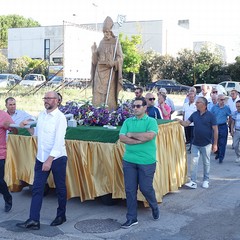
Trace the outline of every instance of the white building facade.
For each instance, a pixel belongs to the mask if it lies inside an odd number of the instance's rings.
[[[96,31],[95,24],[81,25],[66,22],[62,25],[58,26],[32,27],[28,28],[13,28],[8,30],[8,58],[10,62],[15,59],[19,58],[23,56],[27,56],[33,59],[39,59],[48,60],[50,64],[59,65],[63,65],[64,71],[64,77],[75,78],[90,78],[91,56],[91,47],[95,41],[98,44],[103,37],[102,28],[102,24],[97,25],[100,31]],[[130,38],[134,35],[142,35],[142,43],[140,49],[144,52],[152,50],[160,54],[164,55],[166,54],[174,56],[181,50],[185,48],[192,49],[192,44],[190,32],[186,25],[182,26],[178,23],[172,23],[170,24],[161,20],[156,20],[154,21],[135,21],[125,22],[120,29],[117,24],[114,25],[113,32],[117,35],[120,33]]]

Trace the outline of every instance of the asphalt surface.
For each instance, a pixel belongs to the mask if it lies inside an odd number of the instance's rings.
[[[121,229],[120,225],[125,222],[126,206],[125,200],[118,200],[115,205],[111,206],[104,205],[100,199],[89,201],[81,202],[79,198],[74,198],[69,200],[67,206],[67,222],[57,227],[48,226],[55,217],[57,200],[53,189],[44,199],[41,214],[41,226],[40,230],[26,230],[15,227],[16,222],[25,221],[28,217],[31,197],[31,193],[28,187],[24,188],[22,192],[13,193],[13,208],[8,214],[3,211],[4,201],[0,200],[0,239],[32,239],[36,240],[41,239],[77,239],[100,240],[104,239],[109,240],[113,239],[124,240],[159,240],[225,240],[240,240],[240,164],[235,162],[236,157],[234,152],[231,148],[231,138],[229,138],[226,155],[223,164],[219,164],[214,158],[213,153],[211,158],[210,185],[209,189],[204,189],[201,187],[202,179],[202,161],[199,162],[198,189],[189,189],[183,186],[176,192],[167,194],[160,205],[160,219],[157,221],[153,221],[150,209],[145,207],[139,202],[138,217],[139,224],[129,229]]]

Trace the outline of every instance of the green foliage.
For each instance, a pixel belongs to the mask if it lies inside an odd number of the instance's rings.
[[[124,59],[123,68],[123,72],[128,73],[138,73],[141,64],[142,58],[142,56],[138,48],[139,44],[141,44],[142,41],[141,36],[137,35],[133,35],[130,40],[126,35],[124,39],[122,34],[120,34],[119,37],[123,52]]]
[[[148,82],[149,82],[153,79],[157,79],[158,74],[158,70],[160,66],[158,61],[157,60],[160,56],[161,55],[153,51],[149,51],[142,55],[142,60],[141,65],[139,70],[139,74],[136,75],[137,81],[143,85],[144,85]]]
[[[7,72],[8,68],[9,65],[8,60],[4,55],[0,53],[0,73]]]
[[[37,59],[31,59],[31,58],[27,56],[24,56],[13,61],[12,66],[12,72],[19,75],[23,77],[25,75],[28,73],[34,73],[43,74],[46,76],[47,76],[48,68],[48,62],[46,61],[41,60]]]
[[[15,14],[13,15],[0,16],[0,48],[7,48],[8,40],[8,29],[11,28],[32,27],[40,26],[40,24],[36,21],[35,21],[29,18],[27,19],[22,16],[16,15]]]
[[[236,57],[235,61],[237,61],[233,64],[230,64],[226,69],[226,73],[227,71],[230,75],[232,80],[235,81],[239,81],[240,83],[240,56],[239,56],[237,57]]]
[[[222,67],[223,63],[221,59],[221,55],[216,49],[212,49],[207,45],[202,48],[200,52],[196,53],[191,50],[184,49],[178,53],[176,58],[168,55],[163,55],[157,54],[153,52],[146,52],[143,56],[142,62],[139,75],[137,75],[139,82],[146,84],[146,83],[160,79],[175,79],[181,83],[192,86],[196,83],[202,83],[206,82],[210,83],[214,83],[217,81],[217,77],[221,72]]]

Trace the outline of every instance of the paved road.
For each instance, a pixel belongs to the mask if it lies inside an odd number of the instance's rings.
[[[31,196],[28,187],[18,193],[13,193],[14,206],[11,212],[5,213],[0,209],[0,239],[32,239],[36,240],[41,239],[64,239],[99,240],[105,239],[110,240],[114,239],[123,240],[159,240],[157,239],[169,240],[240,240],[240,168],[239,164],[234,163],[236,157],[229,141],[227,151],[226,158],[221,166],[214,158],[212,154],[211,167],[211,180],[209,189],[203,189],[201,186],[202,172],[202,164],[200,161],[199,170],[199,187],[194,190],[183,187],[176,192],[164,196],[163,201],[160,205],[161,216],[159,221],[153,221],[151,215],[150,209],[143,207],[142,203],[139,203],[139,224],[127,230],[120,228],[120,224],[125,221],[126,206],[124,200],[119,201],[116,205],[112,206],[103,205],[100,199],[81,203],[79,198],[69,199],[67,207],[67,222],[57,228],[48,226],[55,217],[56,199],[54,191],[44,198],[44,201],[41,214],[41,229],[37,231],[30,230],[24,231],[15,227],[16,222],[27,219],[28,215]],[[3,199],[0,204],[3,207]]]

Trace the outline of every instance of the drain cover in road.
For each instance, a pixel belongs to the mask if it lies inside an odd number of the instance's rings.
[[[84,220],[76,223],[75,226],[76,229],[84,233],[104,233],[111,232],[115,231],[119,229],[121,224],[116,221],[117,220],[111,219],[91,219],[87,220]]]

